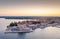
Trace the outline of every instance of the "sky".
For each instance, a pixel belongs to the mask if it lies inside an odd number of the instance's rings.
[[[60,0],[0,0],[0,16],[60,16]]]

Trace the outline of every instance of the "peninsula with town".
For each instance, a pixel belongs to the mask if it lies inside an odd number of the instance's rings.
[[[7,27],[5,32],[12,33],[10,32],[15,33],[24,33],[33,32],[35,29],[39,28],[43,29],[50,26],[55,27],[59,27],[60,29],[60,17],[51,17],[53,18],[49,17],[39,17],[41,18],[36,19],[38,18],[31,19],[27,19],[23,21],[13,22],[10,23]]]

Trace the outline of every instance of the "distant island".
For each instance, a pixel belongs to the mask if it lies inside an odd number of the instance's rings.
[[[60,16],[0,16],[0,18],[11,19],[34,19],[45,18],[55,18],[56,20],[56,18],[59,19],[60,19]]]

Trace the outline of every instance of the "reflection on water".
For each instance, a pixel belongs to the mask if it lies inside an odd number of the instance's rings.
[[[25,39],[26,35],[26,33],[18,33],[18,39]]]
[[[59,39],[60,37],[59,38],[60,34],[60,28],[53,27],[49,27],[44,30],[45,35],[44,33],[45,37],[46,38],[57,39]]]
[[[51,27],[53,26],[49,27],[45,27],[44,29],[39,29],[41,28],[36,29],[34,32],[28,33],[9,33],[5,34],[4,31],[6,28],[6,27],[10,22],[15,21],[20,21],[18,20],[12,19],[14,20],[10,19],[11,20],[5,19],[0,19],[0,39],[60,39],[60,28],[56,27]]]

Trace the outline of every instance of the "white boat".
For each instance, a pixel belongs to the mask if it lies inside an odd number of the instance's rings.
[[[29,28],[25,28],[21,30],[15,30],[18,28],[15,27],[13,27],[9,29],[7,28],[5,32],[6,33],[28,33],[33,31],[33,30]],[[11,31],[11,29],[12,29],[12,30]]]

